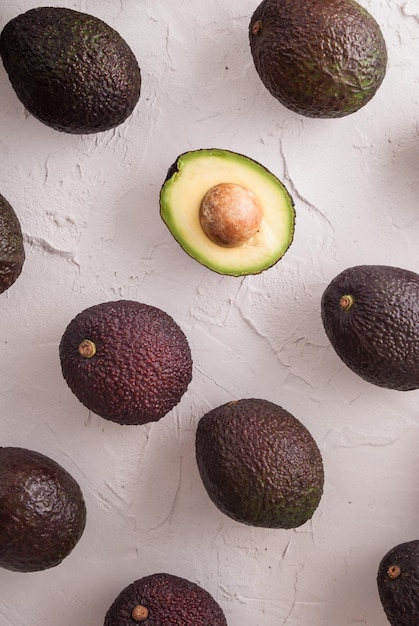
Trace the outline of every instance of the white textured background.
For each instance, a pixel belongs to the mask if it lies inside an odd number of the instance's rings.
[[[419,537],[419,392],[392,392],[367,384],[342,365],[325,338],[320,317],[320,297],[328,282],[345,267],[361,263],[385,263],[419,271],[419,8],[417,0],[363,0],[382,28],[388,46],[389,64],[386,78],[373,100],[357,113],[338,120],[310,120],[286,110],[263,88],[251,60],[247,31],[256,0],[81,0],[56,3],[96,15],[117,29],[130,44],[142,68],[143,93],[132,117],[116,130],[83,137],[58,133],[30,117],[20,105],[0,63],[0,191],[14,206],[24,230],[27,257],[22,276],[0,299],[0,356],[1,445],[16,445],[38,450],[60,462],[80,483],[88,506],[87,528],[79,544],[61,565],[45,572],[21,574],[0,570],[0,622],[2,626],[102,626],[105,611],[122,588],[135,579],[160,570],[186,577],[209,590],[225,610],[229,626],[386,626],[374,580],[380,558],[395,544]],[[326,476],[324,496],[311,522],[291,531],[255,529],[230,520],[212,505],[202,487],[194,459],[194,434],[198,419],[208,410],[233,398],[262,397],[286,407],[311,430],[323,454]],[[169,166],[179,153],[193,148],[226,148],[252,156],[284,181],[295,200],[297,223],[295,241],[280,264],[258,276],[241,278],[221,277],[187,257],[159,218],[159,190]],[[69,320],[90,304],[129,297],[160,307],[173,316],[189,338],[194,360],[194,379],[180,404],[157,424],[124,428],[89,413],[68,390],[60,371],[58,343]],[[49,1],[3,0],[0,9],[0,26],[28,8],[51,5]]]

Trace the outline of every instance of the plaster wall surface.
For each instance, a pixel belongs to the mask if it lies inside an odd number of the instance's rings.
[[[75,136],[53,131],[25,112],[0,65],[0,191],[13,205],[23,225],[27,260],[17,283],[0,297],[0,443],[35,449],[57,460],[78,480],[89,510],[85,533],[76,548],[56,569],[23,575],[0,569],[0,624],[7,626],[101,626],[106,610],[120,590],[135,579],[161,570],[183,576],[205,587],[223,607],[229,626],[385,626],[387,622],[379,601],[375,577],[380,558],[397,543],[419,538],[419,391],[403,393],[378,388],[361,380],[341,363],[326,338],[320,318],[320,298],[329,281],[344,268],[363,263],[382,263],[419,271],[419,8],[416,0],[362,0],[380,24],[388,46],[389,62],[386,78],[373,100],[357,113],[337,120],[310,120],[285,109],[264,89],[251,60],[247,31],[255,0],[120,0],[61,1],[59,5],[91,13],[108,22],[126,38],[137,58],[143,74],[142,96],[132,116],[117,129],[95,135]],[[307,426],[322,451],[326,478],[323,498],[311,521],[292,531],[257,529],[234,522],[214,507],[201,484],[194,457],[194,437],[198,418],[217,405],[243,397],[261,397],[284,406]],[[168,168],[178,154],[194,148],[228,148],[260,161],[283,181],[294,198],[297,218],[295,240],[282,261],[260,275],[236,278],[215,274],[184,254],[159,217],[159,192]],[[71,393],[61,375],[58,346],[63,330],[76,314],[90,305],[124,297],[160,307],[176,319],[189,339],[194,361],[193,381],[178,406],[156,424],[124,428],[88,412]],[[26,0],[4,1],[0,4],[0,26],[19,13],[51,2]]]

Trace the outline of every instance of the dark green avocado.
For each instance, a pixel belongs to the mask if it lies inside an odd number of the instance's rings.
[[[384,556],[379,565],[377,576],[377,585],[380,598],[384,611],[391,626],[418,626],[419,622],[419,540],[412,540],[395,546]]]
[[[60,342],[59,351],[63,376],[73,393],[89,410],[106,419],[122,424],[142,424],[159,420],[178,404],[192,379],[192,357],[186,336],[171,316],[158,308],[131,300],[120,300],[103,303],[87,308],[76,316],[67,327]]]
[[[61,563],[75,547],[82,535],[86,521],[86,507],[80,487],[73,477],[62,467],[52,459],[38,452],[19,447],[0,447],[0,567],[19,572],[30,572],[48,569]]]
[[[17,279],[21,273],[25,259],[25,253],[22,232],[20,222],[14,210],[8,201],[4,197],[0,195],[0,293],[6,291]]]
[[[312,517],[320,501],[323,492],[324,476],[322,457],[317,444],[305,426],[282,407],[263,399],[244,399],[230,402],[210,411],[199,420],[196,435],[196,460],[204,486],[212,502],[226,515],[239,522],[254,526],[270,528],[295,528],[303,524]]]
[[[137,61],[131,49],[119,33],[97,17],[66,8],[52,7],[34,8],[19,15],[6,24],[0,35],[0,54],[11,83],[18,97],[26,109],[41,122],[59,131],[77,134],[105,131],[121,124],[131,114],[139,99],[141,86],[141,76]]]
[[[295,213],[293,200],[282,182],[261,164],[247,156],[223,149],[200,149],[180,154],[169,169],[160,193],[160,215],[175,239],[190,256],[210,269],[221,274],[240,276],[258,273],[271,267],[281,259],[293,241],[295,225]]]
[[[321,315],[326,334],[340,359],[353,371],[365,380],[378,386],[403,391],[419,389],[419,275],[412,271],[395,267],[380,265],[361,265],[346,269],[334,278],[323,293],[321,304]]]
[[[226,618],[220,606],[207,591],[195,583],[175,575],[164,573],[156,573],[137,580],[123,589],[108,610],[105,617],[104,626],[132,626],[141,622],[145,626],[227,626]]]
[[[354,0],[263,0],[252,15],[249,28],[250,48],[255,67],[264,85],[275,98],[290,110],[305,116],[316,118],[337,118],[356,112],[374,97],[385,76],[387,65],[387,51],[385,41],[379,26],[371,14]]]

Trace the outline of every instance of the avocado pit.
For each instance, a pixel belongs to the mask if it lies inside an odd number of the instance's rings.
[[[237,247],[244,244],[256,234],[260,226],[263,215],[259,200],[251,190],[235,183],[222,183],[214,186],[207,191],[200,204],[199,217],[201,226],[207,237],[220,246],[229,247]]]

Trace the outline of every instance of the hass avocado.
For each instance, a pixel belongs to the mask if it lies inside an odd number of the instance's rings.
[[[411,540],[397,545],[387,552],[380,562],[377,575],[377,583],[380,599],[387,618],[392,626],[418,626],[419,622],[419,540]]]
[[[195,583],[175,575],[164,573],[156,573],[137,580],[124,588],[109,608],[105,617],[104,626],[134,626],[134,624],[141,623],[145,626],[227,626],[227,622],[221,607],[207,591]]]
[[[30,10],[15,17],[4,26],[0,36],[0,52],[4,66],[15,92],[26,109],[41,122],[59,131],[76,134],[100,132],[116,127],[127,119],[139,101],[141,86],[141,75],[139,66],[132,50],[118,32],[97,17],[68,8],[54,7],[41,7]]]
[[[20,275],[22,270],[25,259],[25,254],[22,231],[20,222],[13,208],[10,204],[4,197],[0,195],[0,293],[2,293],[11,287]]]
[[[331,344],[342,361],[353,371],[365,380],[378,386],[403,391],[413,390],[419,388],[419,275],[412,271],[396,267],[381,265],[361,265],[345,269],[333,279],[323,293],[321,304],[321,315],[326,334]]]
[[[251,158],[231,151],[218,149],[201,149],[181,154],[170,167],[160,193],[160,214],[175,239],[190,256],[210,269],[221,274],[240,276],[258,273],[272,266],[281,259],[293,241],[295,222],[295,213],[293,199],[279,179],[263,166]]]
[[[188,341],[182,330],[169,314],[156,307],[130,300],[119,300],[94,305],[79,313],[68,325],[60,341],[59,352],[63,376],[73,393],[87,408],[103,418],[125,425],[142,424],[159,420],[178,404],[192,379],[192,359]]]
[[[256,70],[264,85],[275,98],[290,110],[305,116],[316,118],[337,118],[356,112],[371,100],[380,86],[385,76],[387,65],[387,48],[381,29],[371,14],[354,0],[263,0],[252,15],[249,27],[250,48]]]
[[[226,515],[239,522],[258,527],[291,529],[302,525],[312,517],[320,501],[323,492],[324,474],[322,457],[316,442],[305,426],[285,409],[267,400],[250,398],[230,402],[210,411],[199,420],[196,435],[196,460],[203,484],[212,502]]]
[[[38,452],[24,448],[12,447],[0,447],[0,567],[19,572],[30,572],[44,570],[58,565],[69,555],[82,536],[86,522],[86,508],[82,492],[76,480],[60,465],[50,458]]]

